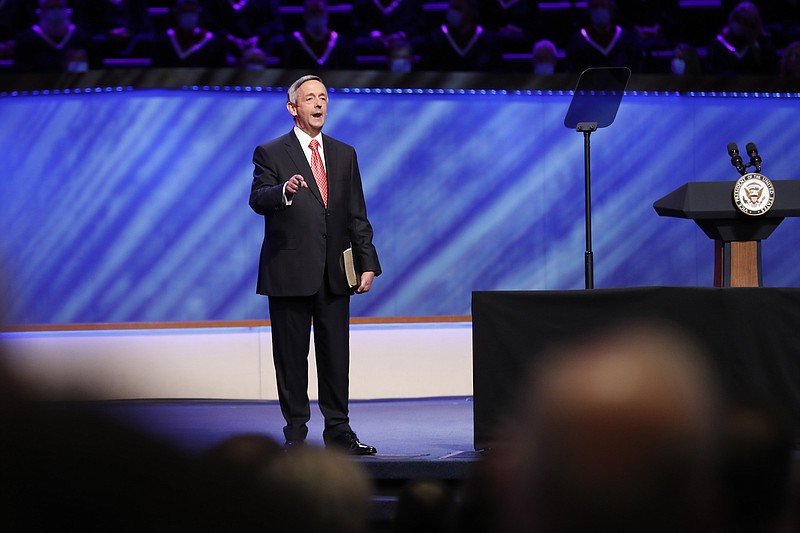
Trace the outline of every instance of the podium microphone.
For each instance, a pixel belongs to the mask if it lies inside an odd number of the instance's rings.
[[[749,166],[755,167],[756,173],[761,173],[761,167],[762,159],[759,155],[755,144],[751,142],[746,145],[746,150],[750,158]]]
[[[728,153],[731,157],[731,164],[739,171],[740,175],[744,175],[746,172],[746,167],[744,166],[742,157],[739,154],[738,146],[732,142],[727,145]]]

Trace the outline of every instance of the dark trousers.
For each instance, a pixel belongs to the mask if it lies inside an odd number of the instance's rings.
[[[308,392],[308,360],[312,321],[313,325],[317,371],[319,405],[325,421],[324,437],[326,441],[350,429],[348,412],[349,376],[349,296],[332,294],[324,281],[320,290],[316,295],[305,297],[269,297],[269,301],[273,354],[280,407],[285,420],[284,435],[287,440],[304,440],[308,432],[307,422],[311,419]]]

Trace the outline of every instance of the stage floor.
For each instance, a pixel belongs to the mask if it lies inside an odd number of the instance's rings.
[[[376,447],[378,455],[356,458],[376,480],[398,480],[426,477],[463,481],[479,456],[473,449],[473,397],[350,401],[351,425],[361,440]],[[116,421],[138,429],[190,454],[199,454],[230,437],[243,434],[265,434],[283,443],[282,428],[284,424],[277,401],[171,400],[118,400],[98,403],[97,408]],[[322,446],[323,421],[316,402],[312,402],[312,415],[307,443]]]

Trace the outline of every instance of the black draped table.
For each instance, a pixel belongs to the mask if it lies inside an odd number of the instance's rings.
[[[631,320],[652,319],[669,322],[683,328],[704,344],[724,387],[729,390],[746,390],[765,395],[784,407],[792,419],[796,435],[800,436],[800,288],[766,288],[642,287],[638,288],[562,291],[475,291],[472,296],[474,407],[474,444],[476,449],[485,449],[503,437],[493,429],[513,410],[517,385],[531,361],[552,345]]]

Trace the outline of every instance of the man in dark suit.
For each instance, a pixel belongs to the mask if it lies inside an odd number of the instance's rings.
[[[287,109],[294,118],[295,127],[287,134],[257,147],[253,155],[254,175],[250,198],[250,207],[265,218],[265,235],[261,251],[257,292],[268,296],[272,333],[273,353],[281,410],[286,422],[284,433],[287,447],[301,445],[306,438],[310,413],[308,393],[308,355],[312,319],[319,386],[319,405],[325,419],[324,439],[326,446],[337,447],[354,454],[367,455],[377,453],[374,447],[361,443],[349,425],[348,408],[349,384],[349,294],[367,292],[381,269],[372,239],[373,231],[367,215],[360,173],[354,148],[321,133],[327,113],[328,95],[321,78],[306,75],[293,83],[288,91]],[[357,285],[350,289],[342,264],[342,252],[351,246],[358,274]]]

